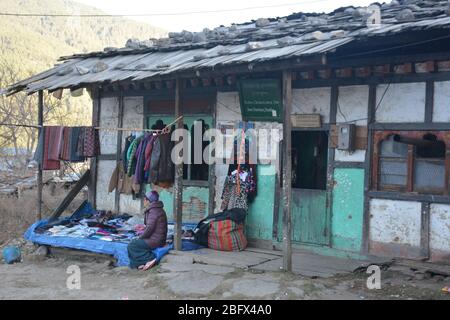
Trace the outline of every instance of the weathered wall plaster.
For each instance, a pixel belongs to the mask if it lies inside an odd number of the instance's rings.
[[[390,123],[415,122],[424,122],[425,118],[425,83],[394,83],[390,84],[377,85],[376,99],[378,108],[376,112],[376,121]]]

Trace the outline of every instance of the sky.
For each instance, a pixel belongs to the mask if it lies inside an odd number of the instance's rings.
[[[323,12],[327,13],[337,8],[345,6],[367,6],[376,0],[244,0],[224,0],[220,1],[210,0],[121,0],[74,0],[81,3],[96,7],[108,14],[121,14],[125,15],[142,14],[167,14],[192,12],[230,10],[226,12],[217,12],[140,17],[128,17],[132,19],[142,21],[169,31],[179,32],[183,30],[194,31],[200,31],[204,28],[212,29],[221,25],[228,26],[234,23],[244,23],[256,18],[285,16],[295,12]]]

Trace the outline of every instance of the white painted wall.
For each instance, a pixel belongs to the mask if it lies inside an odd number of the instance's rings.
[[[430,246],[431,252],[436,251],[445,252],[450,254],[450,205],[440,204],[431,204],[430,209]]]
[[[350,152],[342,150],[335,149],[335,161],[350,162],[364,162],[365,158],[366,150],[356,150],[352,152]]]
[[[99,123],[100,127],[111,128],[117,128],[118,124],[119,100],[115,97],[110,98],[101,98],[100,115],[100,119]],[[100,130],[99,134],[100,140],[101,150],[101,154],[105,155],[110,154],[116,154],[117,146],[117,131]]]
[[[421,213],[421,203],[417,202],[401,201],[378,199],[372,199],[370,202],[370,240],[383,243],[410,245],[416,247],[420,247]]]
[[[124,97],[124,103],[123,126],[125,128],[143,128],[143,122],[144,100],[142,96],[140,97]],[[119,209],[121,213],[136,214],[141,214],[141,199],[135,199],[130,195],[120,194],[119,203]],[[129,132],[123,132],[122,151],[125,143],[125,137],[131,133]]]
[[[424,122],[425,118],[425,97],[426,87],[425,83],[395,83],[389,84],[377,85],[377,100],[376,98],[378,108],[376,114],[376,121],[388,123],[415,122]],[[384,93],[385,93],[383,100],[381,100]]]
[[[322,117],[322,123],[329,123],[330,117],[331,87],[325,87],[323,88],[318,88],[296,89],[293,90],[293,101],[292,114],[320,114]]]
[[[359,126],[367,126],[369,88],[366,84],[360,86],[345,86],[339,87],[339,93],[338,108],[336,118],[337,123],[352,122]],[[335,149],[335,161],[350,162],[364,162],[366,150],[356,150],[351,152]]]
[[[435,82],[434,101],[433,118],[433,122],[450,122],[450,81],[444,81],[442,82]]]
[[[366,86],[345,86],[339,87],[339,92],[338,109],[336,119],[338,123],[356,121],[352,123],[360,126],[367,125],[368,108],[369,90],[369,86],[365,85]]]
[[[239,94],[238,92],[217,92],[217,112],[216,116],[217,122],[222,121],[237,121],[242,120],[242,116],[240,107]]]
[[[97,166],[97,175],[96,198],[96,210],[114,210],[115,200],[115,192],[108,193],[108,187],[112,173],[116,166],[116,160],[99,160]]]

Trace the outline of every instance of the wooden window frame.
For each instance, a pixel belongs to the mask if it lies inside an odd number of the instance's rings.
[[[397,192],[402,193],[439,195],[449,196],[450,155],[450,131],[429,131],[425,130],[409,131],[404,131],[386,130],[384,131],[374,131],[374,144],[372,173],[372,191],[378,191]],[[381,187],[380,182],[380,161],[382,157],[381,154],[381,143],[392,135],[398,135],[410,138],[422,139],[425,134],[432,134],[439,140],[444,142],[446,148],[444,164],[445,164],[445,172],[444,187],[441,191],[434,190],[430,190],[430,192],[418,191],[414,190],[414,171],[415,159],[423,159],[421,158],[416,158],[414,146],[408,144],[407,163],[407,183],[405,188],[399,186],[385,187]]]

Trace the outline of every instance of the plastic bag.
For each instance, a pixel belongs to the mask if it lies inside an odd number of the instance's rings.
[[[16,262],[20,262],[21,258],[21,252],[19,247],[15,246],[8,246],[3,249],[3,258],[7,264],[12,264]]]

